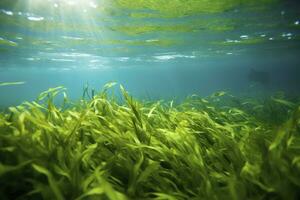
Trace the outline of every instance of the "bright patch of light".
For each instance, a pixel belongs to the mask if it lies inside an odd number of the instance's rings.
[[[0,11],[7,15],[12,16],[15,14],[11,11],[1,9],[3,10]]]
[[[38,61],[42,59],[39,58],[27,57],[29,58],[24,58],[28,61]]]
[[[0,37],[0,41],[3,41],[8,44],[13,46],[17,46],[19,44],[17,43],[9,40],[3,39],[5,38]]]
[[[58,62],[75,62],[75,60],[69,59],[59,59],[53,58],[50,60]]]
[[[284,33],[283,32],[282,37],[291,37],[292,35],[292,33]]]
[[[80,0],[61,0],[59,1],[63,4],[65,4],[69,6],[75,6],[86,7],[97,8],[98,6],[94,1]],[[57,3],[56,3],[53,5],[57,5],[58,8],[58,4]]]
[[[148,39],[150,40],[147,40],[145,41],[150,43],[151,42],[158,42],[160,40],[154,39]]]
[[[100,62],[100,60],[90,60],[90,63],[95,63]]]
[[[93,55],[84,53],[61,53],[60,55],[64,57],[75,57],[73,58],[78,57],[93,57]]]
[[[40,21],[44,20],[44,17],[38,17],[32,16],[28,16],[27,19],[31,21]]]
[[[89,2],[89,6],[93,8],[97,8],[99,6],[93,2]]]
[[[172,55],[163,55],[161,56],[155,56],[154,58],[158,59],[159,60],[168,60],[173,59],[176,57]]]
[[[91,35],[96,39],[99,39],[103,37],[103,32],[99,30],[100,21],[96,21],[95,15],[99,15],[98,9],[103,7],[106,1],[94,0],[28,0],[28,12],[24,11],[20,14],[24,18],[33,21],[30,25],[37,25],[44,21],[51,22],[58,22],[58,29],[63,30],[57,38],[62,45],[64,43],[69,44],[70,42],[85,41],[90,42],[90,40],[83,36],[75,34],[66,34],[74,31],[72,30],[77,30],[82,29]],[[55,51],[55,48],[52,48],[54,41],[48,45],[49,47],[44,48],[43,52],[39,52],[39,55],[43,61],[47,61],[63,65],[63,66],[68,65],[64,70],[70,70],[69,65],[76,64],[86,68],[90,65],[92,69],[103,69],[102,65],[109,63],[111,58],[102,57],[97,55],[77,52],[79,49],[68,49],[68,52],[59,52]],[[126,58],[120,58],[120,61],[126,62]],[[53,70],[62,70],[61,68],[53,68]],[[33,58],[28,58],[28,61],[34,61]],[[43,27],[48,28],[48,22]],[[47,41],[43,41],[43,44],[48,44]],[[49,26],[52,31],[52,23]],[[35,22],[36,21],[42,21],[42,22]],[[0,15],[1,14],[1,7],[0,10]]]
[[[239,40],[235,40],[227,39],[226,42],[229,43],[239,43],[240,41]]]
[[[63,39],[76,40],[84,40],[84,38],[76,37],[66,36],[62,36]]]
[[[120,57],[115,60],[117,60],[121,62],[125,62],[129,60],[129,57]]]
[[[67,4],[71,6],[73,6],[79,3],[77,2],[79,1],[74,1],[68,0],[70,1],[66,1]]]
[[[243,39],[248,39],[250,37],[247,35],[241,35],[240,38]]]
[[[299,25],[300,23],[299,21],[295,21],[294,23],[295,25]]]
[[[175,54],[173,55],[164,55],[154,56],[155,59],[162,60],[169,60],[179,58],[195,58],[195,56],[191,56],[179,54]]]

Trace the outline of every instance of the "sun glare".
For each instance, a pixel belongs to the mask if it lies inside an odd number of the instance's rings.
[[[98,6],[95,1],[79,0],[57,0],[59,1],[55,0],[57,1],[53,1],[55,7],[58,7],[60,5],[64,7],[68,7],[67,6],[71,7],[75,7],[86,8],[84,9],[89,8],[97,8]]]
[[[36,6],[48,4],[53,5],[50,7],[58,8],[62,8],[66,9],[71,8],[69,9],[79,8],[86,9],[90,8],[94,9],[98,8],[98,5],[95,0],[57,0],[29,0],[29,5],[32,6]]]
[[[85,36],[93,40],[99,41],[103,38],[105,33],[103,31],[100,27],[103,27],[104,19],[106,17],[106,13],[100,11],[105,7],[104,2],[107,1],[87,0],[27,0],[26,5],[22,4],[26,7],[26,13],[24,12],[28,21],[29,25],[33,28],[39,29],[40,26],[44,27],[47,31],[47,35],[52,35],[51,37],[56,39],[57,41],[62,39],[66,41],[73,41],[73,43],[79,43],[79,39],[81,44],[85,42],[84,37]],[[22,7],[19,4],[18,7]],[[43,23],[39,22],[43,20]]]

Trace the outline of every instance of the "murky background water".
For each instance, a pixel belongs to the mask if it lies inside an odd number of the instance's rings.
[[[25,100],[32,100],[41,92],[49,88],[62,85],[68,88],[69,95],[75,99],[80,97],[85,83],[93,88],[100,89],[107,81],[115,81],[124,85],[127,90],[136,97],[153,99],[164,98],[181,98],[195,93],[203,96],[221,90],[242,95],[266,95],[279,91],[292,95],[300,95],[300,5],[297,1],[285,0],[217,0],[211,1],[199,0],[53,0],[0,0],[0,82],[25,81],[24,85],[6,86],[0,87],[0,106],[18,104]]]

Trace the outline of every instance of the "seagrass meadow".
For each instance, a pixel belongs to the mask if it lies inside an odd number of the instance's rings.
[[[109,92],[116,83],[107,83],[100,92],[86,89],[80,101],[72,103],[68,98],[64,87],[52,88],[40,94],[36,100],[12,107],[0,114],[0,199],[77,199],[108,199],[112,200],[141,199],[173,200],[186,199],[300,199],[300,101],[296,98],[286,100],[279,94],[263,99],[239,98],[224,92],[218,92],[204,98],[194,95],[176,104],[172,101],[140,101],[132,98],[124,88],[120,86],[122,96],[117,98]],[[53,102],[57,98],[62,102],[58,104]]]
[[[0,200],[300,200],[300,0],[0,0]]]

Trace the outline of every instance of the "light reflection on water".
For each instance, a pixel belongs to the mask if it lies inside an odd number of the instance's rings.
[[[72,0],[28,0],[20,1],[12,0],[7,6],[0,0],[0,77],[0,81],[7,80],[29,79],[28,83],[33,85],[36,92],[39,87],[50,87],[54,84],[62,82],[73,87],[72,81],[78,82],[77,86],[86,82],[99,82],[106,80],[112,80],[127,83],[132,90],[140,91],[136,88],[145,88],[160,94],[169,93],[162,90],[160,85],[166,84],[166,90],[178,91],[179,94],[187,94],[199,90],[206,94],[217,89],[231,89],[235,91],[240,91],[248,86],[247,73],[251,68],[268,69],[277,74],[272,87],[276,88],[294,86],[298,82],[291,77],[297,72],[288,72],[288,68],[294,68],[300,64],[298,57],[300,53],[300,31],[299,27],[300,11],[299,4],[292,1],[266,1],[262,0],[254,1],[237,1],[233,0],[227,3],[221,0],[209,1],[190,1],[191,5],[182,1],[156,0],[162,4],[151,1],[117,0],[113,1],[105,0],[98,1]],[[30,76],[30,71],[39,71],[43,72],[44,79],[37,79]],[[279,72],[280,67],[284,67],[288,78],[281,77]],[[17,73],[21,70],[28,70],[26,77]],[[55,73],[61,73],[61,77],[56,77]],[[46,76],[49,71],[54,74]],[[155,81],[151,87],[150,80]],[[46,82],[40,85],[38,81]],[[276,65],[276,70],[271,68]],[[64,75],[69,80],[64,80]]]

